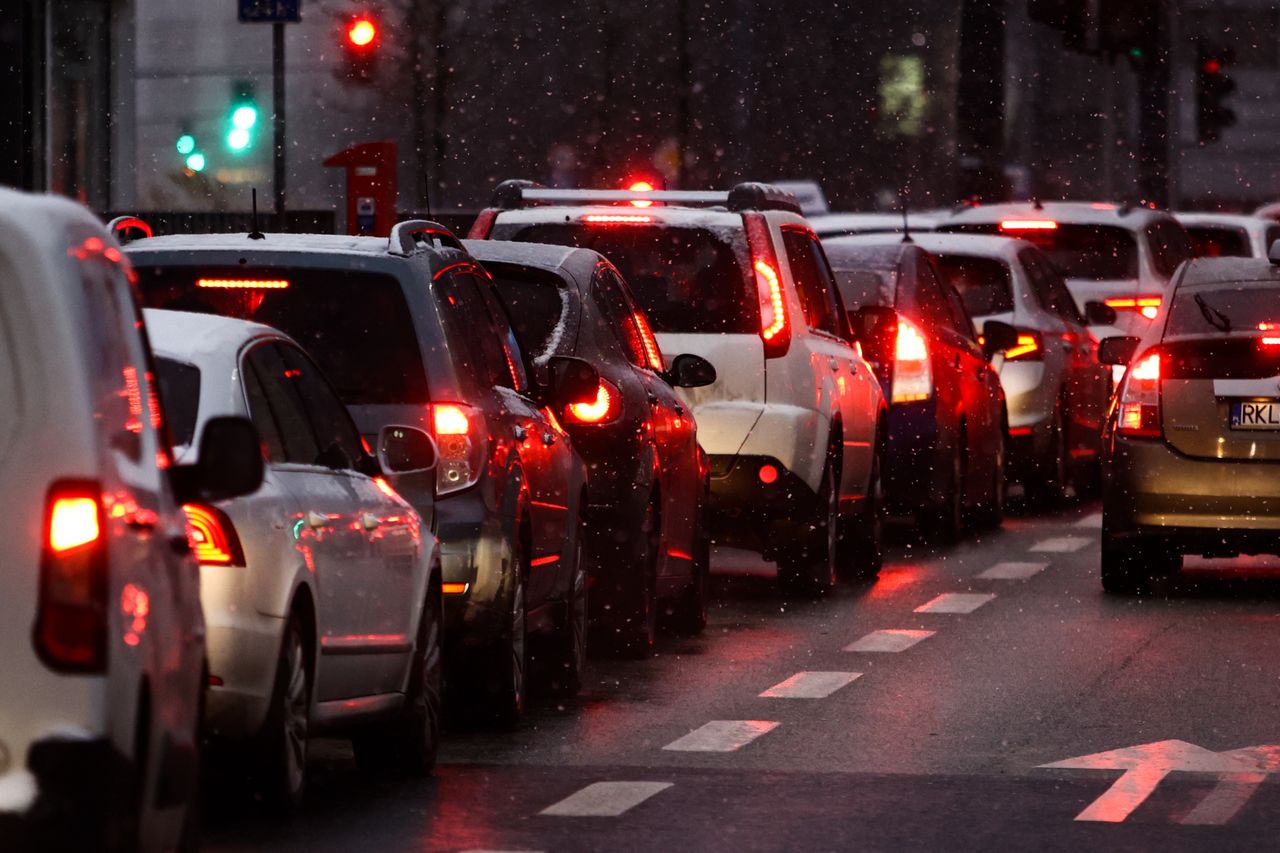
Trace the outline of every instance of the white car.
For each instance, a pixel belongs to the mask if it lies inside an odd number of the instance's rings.
[[[808,217],[810,223],[820,238],[872,234],[904,232],[904,228],[911,233],[933,231],[946,217],[945,213],[935,211],[908,213],[904,220],[902,213],[878,212],[825,213]]]
[[[714,364],[718,379],[709,386],[677,391],[696,417],[699,443],[711,459],[710,525],[717,541],[761,548],[778,562],[782,580],[818,592],[832,587],[838,570],[869,577],[879,571],[882,500],[880,461],[885,439],[886,406],[876,378],[851,341],[847,317],[822,246],[791,195],[764,184],[741,184],[727,192],[651,192],[541,189],[527,182],[509,181],[497,187],[494,206],[479,216],[471,237],[579,246],[601,252],[621,271],[654,330],[663,356],[696,353]]]
[[[1192,256],[1192,247],[1185,231],[1169,213],[1138,205],[1076,201],[1035,202],[1029,201],[974,206],[960,211],[938,226],[939,231],[997,234],[1021,238],[1039,247],[1063,275],[1081,313],[1090,319],[1090,330],[1097,339],[1119,335],[1142,335],[1159,313],[1170,278],[1181,263]],[[1115,311],[1115,322],[1101,322],[1103,314],[1089,307],[1089,302],[1101,302]]]
[[[1176,212],[1175,216],[1187,231],[1197,257],[1239,256],[1244,257],[1267,258],[1272,245],[1280,238],[1280,223],[1264,217],[1236,214],[1197,212]]]
[[[263,487],[250,497],[185,506],[193,533],[208,640],[207,732],[217,746],[246,746],[261,792],[282,811],[296,808],[304,792],[308,735],[317,731],[348,730],[362,764],[396,763],[416,772],[428,772],[434,764],[439,734],[441,691],[441,579],[436,541],[413,508],[382,479],[382,473],[423,473],[435,466],[435,444],[425,432],[408,426],[385,426],[380,433],[378,459],[368,453],[350,415],[312,361],[294,341],[268,326],[212,315],[149,309],[145,313],[178,462],[187,462],[209,420],[230,415],[250,418],[260,434],[266,459]],[[418,458],[405,454],[406,442],[417,442]]]
[[[192,807],[198,775],[197,723],[204,678],[204,626],[181,502],[252,492],[263,473],[252,426],[244,420],[214,420],[205,434],[201,468],[174,467],[155,393],[154,369],[129,281],[131,273],[114,240],[90,213],[68,201],[0,190],[0,455],[0,512],[6,520],[0,552],[0,845],[8,849],[164,851],[193,840]]]

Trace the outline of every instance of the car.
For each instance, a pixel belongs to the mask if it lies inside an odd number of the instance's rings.
[[[591,561],[591,622],[604,643],[623,653],[646,655],[654,643],[659,610],[668,611],[677,630],[697,634],[706,624],[710,547],[702,519],[709,489],[709,467],[697,444],[697,425],[671,386],[700,387],[715,381],[714,367],[696,355],[677,355],[668,369],[647,322],[617,269],[595,251],[539,244],[468,240],[463,245],[490,273],[532,374],[540,370],[553,355],[575,356],[589,361],[599,372],[601,385],[594,404],[569,406],[556,414],[589,468],[591,502],[586,510]]]
[[[195,842],[199,758],[197,730],[204,675],[203,623],[195,573],[181,503],[245,494],[257,488],[262,475],[253,426],[245,420],[213,420],[204,434],[199,466],[174,466],[162,413],[156,405],[155,370],[130,284],[131,270],[113,237],[92,214],[70,201],[0,189],[0,341],[6,354],[0,361],[0,505],[6,519],[0,593],[0,837],[9,849],[157,851]]]
[[[1206,212],[1176,212],[1175,216],[1187,231],[1192,242],[1194,256],[1199,257],[1239,256],[1243,257],[1266,258],[1270,248],[1280,237],[1280,224],[1266,217]]]
[[[885,212],[862,212],[828,213],[808,217],[810,224],[821,239],[830,237],[885,233],[915,233],[933,231],[946,215],[933,210],[906,214]]]
[[[477,218],[471,237],[588,247],[608,258],[625,278],[654,331],[664,360],[686,353],[700,355],[715,367],[717,381],[704,387],[677,389],[698,424],[698,441],[709,456],[711,479],[709,523],[716,541],[758,549],[776,562],[783,585],[807,595],[832,590],[840,571],[857,578],[875,576],[881,565],[880,453],[884,437],[884,401],[870,368],[855,350],[823,251],[792,195],[765,184],[743,183],[726,192],[575,190],[545,189],[526,181],[508,181],[496,187],[493,205]]]
[[[225,753],[240,753],[254,769],[260,791],[274,807],[289,813],[300,805],[305,791],[308,736],[320,732],[350,732],[361,764],[430,772],[438,745],[443,677],[441,655],[441,579],[436,541],[411,506],[388,485],[382,474],[420,473],[434,467],[437,453],[431,437],[416,426],[388,425],[380,430],[377,457],[368,453],[350,415],[311,359],[287,336],[260,324],[204,314],[148,309],[143,313],[151,336],[157,378],[179,465],[194,462],[205,425],[221,416],[250,417],[261,439],[265,458],[264,485],[251,496],[185,506],[200,568],[200,596],[205,619],[208,675],[204,730]]]
[[[1095,338],[1119,335],[1141,335],[1158,313],[1168,282],[1180,263],[1194,254],[1187,233],[1171,214],[1141,205],[1080,201],[1031,201],[968,206],[937,226],[939,231],[995,234],[1018,237],[1036,245],[1062,273],[1081,313],[1085,315]],[[1115,319],[1104,323],[1110,316],[1090,305],[1099,301],[1116,311]]]
[[[1017,345],[1002,352],[994,361],[1005,396],[1008,419],[1008,461],[1011,477],[1022,482],[1027,497],[1034,503],[1051,506],[1063,500],[1070,486],[1079,494],[1093,494],[1098,486],[1101,432],[1110,392],[1110,373],[1097,362],[1097,345],[1061,276],[1041,251],[1026,241],[998,236],[936,233],[913,235],[915,243],[934,257],[947,282],[958,291],[975,325],[981,329],[988,320],[1000,320],[1017,328]]]
[[[1280,554],[1280,480],[1275,473],[1280,452],[1280,256],[1273,248],[1270,260],[1249,258],[1202,258],[1184,264],[1169,290],[1171,299],[1143,336],[1106,338],[1099,347],[1102,362],[1127,368],[1110,408],[1104,434],[1104,486],[1100,574],[1104,589],[1117,593],[1145,592],[1153,580],[1177,573],[1186,554],[1228,558],[1242,554]]]
[[[914,514],[922,530],[944,542],[960,539],[971,521],[997,527],[1003,519],[1006,494],[1006,442],[1009,415],[999,377],[990,362],[994,355],[1017,344],[1017,331],[1004,322],[989,321],[984,328],[985,342],[981,343],[959,294],[948,284],[933,257],[912,240],[895,235],[868,235],[825,239],[824,244],[852,324],[888,400],[885,490],[892,509]]]
[[[450,231],[435,223],[415,219],[396,224],[388,238],[278,234],[178,235],[136,240],[126,247],[136,266],[144,301],[149,307],[207,311],[276,326],[298,342],[321,366],[371,446],[384,426],[395,424],[422,428],[438,442],[439,462],[432,473],[389,476],[388,481],[428,521],[440,542],[445,627],[446,703],[504,726],[516,725],[524,710],[532,638],[562,686],[575,684],[583,661],[574,598],[586,571],[578,552],[587,485],[584,465],[547,411],[548,405],[594,399],[599,380],[590,364],[558,359],[552,387],[530,385],[513,335],[486,275]]]

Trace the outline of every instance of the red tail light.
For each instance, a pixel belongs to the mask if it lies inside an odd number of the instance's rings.
[[[665,369],[665,364],[655,337],[645,315],[638,311],[633,314],[633,320],[637,328],[648,367],[656,372],[662,373]]]
[[[431,422],[439,453],[439,460],[436,470],[436,494],[445,495],[473,486],[481,476],[488,444],[488,438],[484,420],[472,407],[458,403],[437,403],[432,405]]]
[[[474,239],[479,240],[488,239],[496,222],[499,210],[495,208],[487,208],[482,210],[473,222],[468,234],[468,239]]]
[[[103,672],[106,666],[107,630],[107,557],[100,487],[93,482],[63,481],[52,486],[47,499],[45,532],[40,571],[39,603],[34,635],[34,647],[44,663],[55,670],[73,672]]]
[[[1149,351],[1131,365],[1123,380],[1123,385],[1119,394],[1119,415],[1118,430],[1120,434],[1128,437],[1157,438],[1163,436],[1160,414],[1160,400],[1161,358],[1158,351]]]
[[[1005,231],[1046,231],[1057,230],[1059,226],[1057,222],[1049,219],[1010,219],[1001,221],[1000,228]]]
[[[568,405],[565,410],[566,421],[572,424],[599,425],[616,421],[622,414],[622,403],[620,389],[602,378],[598,388],[596,400],[590,403],[577,403]]]
[[[654,221],[652,216],[644,214],[589,214],[583,217],[584,223],[595,225],[645,225],[650,224]]]
[[[651,182],[645,180],[641,180],[632,183],[627,187],[628,191],[640,193],[654,192],[655,188]],[[632,206],[640,208],[646,208],[653,206],[653,200],[637,199],[630,202]]]
[[[917,326],[905,319],[899,318],[891,396],[893,403],[919,402],[928,399],[932,394],[932,371],[926,338]]]
[[[1158,296],[1146,296],[1133,298],[1112,298],[1104,300],[1106,305],[1118,311],[1123,310],[1137,311],[1146,319],[1153,320],[1158,314],[1163,299]]]
[[[199,565],[224,566],[245,566],[245,560],[240,541],[232,523],[225,513],[212,506],[189,504],[182,506],[187,520],[188,542]]]
[[[202,278],[197,280],[196,285],[200,288],[223,289],[277,290],[287,289],[290,285],[287,280],[260,280],[238,279],[210,279]]]
[[[767,222],[763,214],[756,212],[745,212],[743,217],[760,303],[761,333],[766,359],[784,356],[789,348],[791,334],[785,296],[780,279],[778,263]]]

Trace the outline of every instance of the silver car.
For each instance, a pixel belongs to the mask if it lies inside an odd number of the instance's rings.
[[[1100,436],[1109,390],[1109,372],[1096,360],[1096,344],[1062,277],[1039,249],[1026,241],[996,236],[929,233],[913,235],[914,240],[937,259],[940,267],[961,296],[978,329],[988,320],[1004,321],[1018,329],[1018,343],[995,360],[1007,401],[1009,464],[1012,475],[1023,482],[1028,498],[1041,504],[1061,501],[1069,485],[1081,492],[1090,492],[1097,486]],[[1097,320],[1109,320],[1105,306],[1090,306]]]
[[[190,537],[200,568],[200,595],[207,625],[208,690],[205,726],[215,743],[250,745],[254,779],[261,793],[284,812],[297,807],[304,791],[308,736],[320,730],[350,730],[361,763],[394,763],[422,773],[433,767],[438,739],[441,692],[441,580],[437,542],[412,507],[382,479],[382,472],[406,473],[435,466],[435,446],[428,435],[410,427],[385,427],[379,437],[378,458],[371,457],[349,415],[309,357],[290,338],[264,325],[202,314],[147,309],[145,314],[178,463],[190,462],[205,423],[222,415],[249,416],[260,435],[266,466],[262,489],[248,497],[186,506]]]

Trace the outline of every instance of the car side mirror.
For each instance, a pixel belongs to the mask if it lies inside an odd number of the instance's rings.
[[[990,360],[997,354],[1016,346],[1018,342],[1018,333],[1015,327],[1001,321],[989,320],[984,323],[982,335],[982,346],[985,357]]]
[[[681,354],[674,358],[670,367],[663,376],[671,386],[682,388],[696,388],[703,387],[713,384],[717,378],[717,372],[715,368],[707,359],[695,354]]]
[[[1098,301],[1087,301],[1085,305],[1085,317],[1088,325],[1114,325],[1117,320],[1117,313],[1114,308]]]
[[[380,430],[378,438],[377,455],[378,462],[384,472],[392,474],[408,474],[423,473],[434,469],[438,460],[438,450],[434,439],[425,431],[416,427],[399,425],[387,425]]]
[[[1121,366],[1126,366],[1131,362],[1140,342],[1140,338],[1135,336],[1112,336],[1101,340],[1098,350],[1098,356],[1099,362],[1106,365]]]
[[[589,362],[580,358],[568,356],[552,356],[547,362],[548,387],[552,403],[557,407],[583,403],[591,403],[595,401],[599,392],[600,378],[598,370]]]
[[[264,474],[264,462],[260,438],[252,422],[244,417],[214,417],[205,424],[200,441],[197,462],[191,465],[175,466],[170,473],[176,500],[180,503],[221,501],[253,493],[260,487]]]
[[[855,339],[861,347],[864,358],[871,362],[882,365],[889,364],[894,360],[898,333],[898,316],[896,310],[889,306],[870,305],[848,312],[849,325]]]

